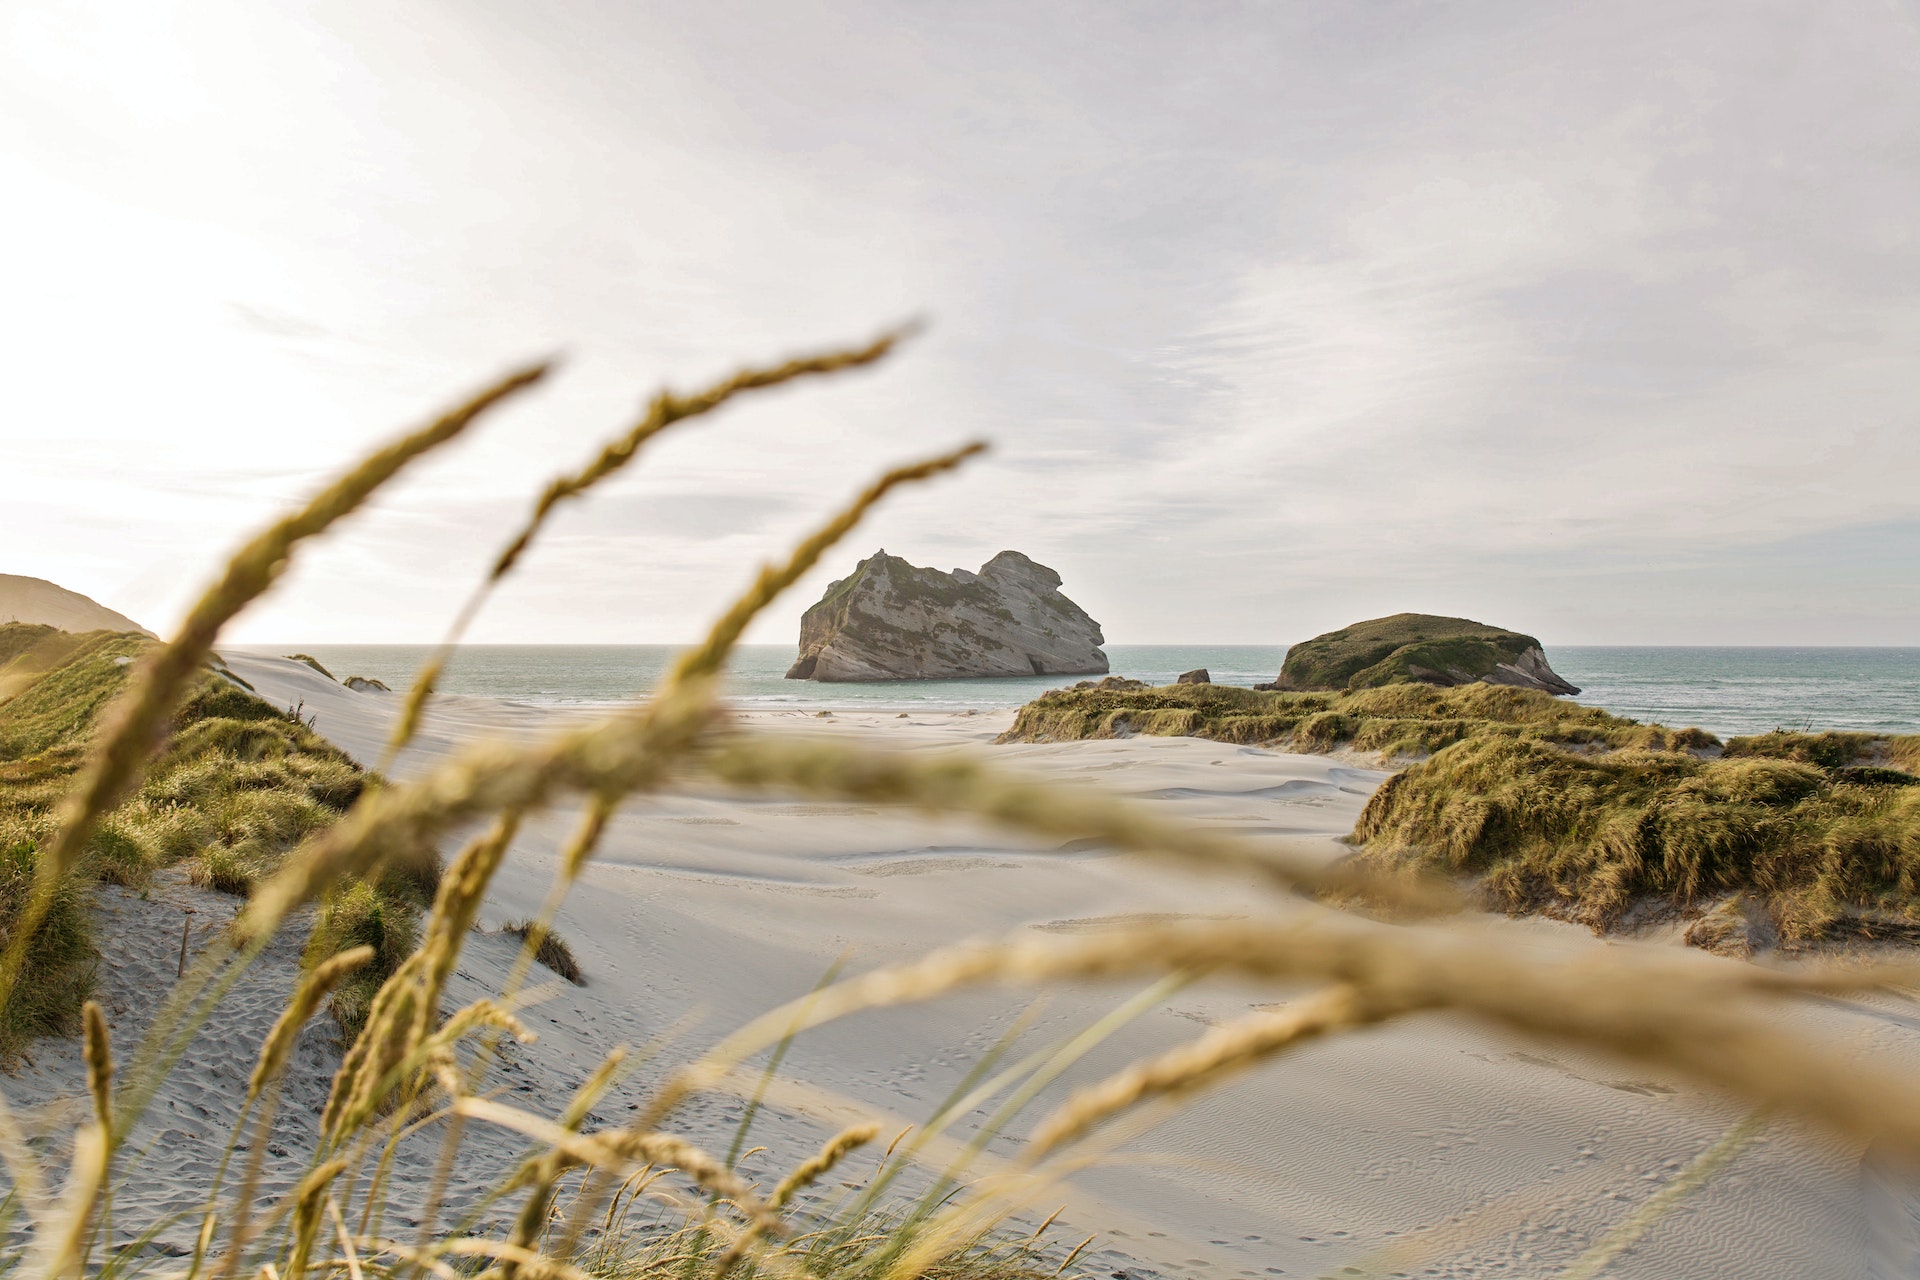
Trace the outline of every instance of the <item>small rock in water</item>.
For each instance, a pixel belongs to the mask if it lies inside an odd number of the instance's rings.
[[[1209,671],[1204,668],[1199,668],[1180,674],[1176,680],[1176,684],[1211,684]]]

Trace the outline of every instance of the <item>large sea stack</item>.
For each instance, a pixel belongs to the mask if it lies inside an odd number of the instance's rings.
[[[1002,551],[974,573],[959,569],[949,573],[915,566],[882,550],[860,563],[849,577],[832,583],[822,598],[802,616],[799,656],[786,678],[836,682],[1098,674],[1109,671],[1099,624],[1059,591],[1062,580],[1056,572],[1016,551]]]
[[[1407,681],[1445,687],[1477,682],[1530,688],[1558,695],[1576,695],[1580,690],[1557,675],[1550,667],[1536,638],[1460,618],[1405,613],[1355,624],[1290,647],[1276,683],[1262,688],[1315,691],[1362,689]]]

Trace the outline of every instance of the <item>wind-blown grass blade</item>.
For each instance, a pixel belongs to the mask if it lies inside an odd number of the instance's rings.
[[[968,814],[1049,838],[1095,840],[1121,850],[1223,869],[1253,871],[1286,888],[1359,890],[1406,907],[1431,911],[1458,907],[1460,898],[1438,882],[1376,875],[1347,863],[1328,864],[1325,859],[1273,850],[1163,820],[1141,806],[1101,794],[1084,794],[1019,778],[974,759],[920,759],[835,743],[744,735],[728,740],[702,762],[718,778],[742,787],[787,789],[813,795],[904,805],[930,812]]]
[[[113,1065],[110,1037],[104,1014],[97,1002],[88,1000],[83,1007],[84,1036],[83,1055],[89,1093],[93,1102],[96,1121],[107,1138],[111,1151],[113,1135]]]
[[[456,1113],[514,1130],[549,1145],[550,1153],[568,1164],[627,1170],[647,1164],[681,1169],[706,1190],[733,1204],[747,1219],[760,1223],[762,1229],[777,1233],[783,1228],[779,1219],[741,1179],[700,1148],[683,1139],[659,1132],[610,1131],[590,1136],[578,1134],[554,1122],[488,1099],[462,1098],[453,1105]]]
[[[67,1180],[56,1203],[36,1234],[36,1254],[28,1265],[28,1276],[59,1280],[82,1275],[85,1266],[86,1240],[100,1194],[105,1185],[110,1154],[109,1135],[95,1122],[82,1126],[75,1135],[73,1156]]]
[[[765,566],[750,587],[718,621],[703,642],[681,657],[654,698],[635,710],[524,749],[487,745],[470,749],[419,782],[391,786],[369,796],[333,826],[304,843],[273,878],[258,888],[236,926],[241,937],[255,937],[275,927],[285,914],[340,878],[365,872],[389,856],[430,844],[453,823],[494,812],[536,810],[563,792],[590,792],[610,803],[612,798],[658,786],[714,720],[713,681],[751,618],[800,577],[892,489],[950,471],[985,447],[974,443],[953,452],[887,472],[797,547],[784,566]]]
[[[877,1137],[880,1131],[878,1123],[864,1122],[846,1128],[827,1141],[816,1154],[790,1172],[778,1185],[768,1201],[769,1208],[777,1212],[797,1194],[832,1170],[847,1154]],[[719,1258],[714,1267],[716,1276],[725,1276],[745,1255],[759,1237],[755,1224],[751,1225]]]
[[[889,331],[867,345],[792,359],[777,365],[745,369],[697,393],[685,397],[664,390],[656,394],[636,424],[606,444],[589,465],[553,479],[538,498],[531,513],[497,555],[487,575],[464,604],[444,638],[416,676],[382,760],[381,769],[411,740],[446,662],[494,587],[511,572],[559,503],[576,498],[627,466],[645,443],[673,424],[711,412],[742,392],[772,387],[801,378],[832,373],[876,363],[914,331],[912,325]]]
[[[1145,1060],[1076,1093],[1036,1127],[1029,1140],[1026,1159],[1031,1163],[1074,1141],[1109,1118],[1150,1099],[1164,1095],[1194,1093],[1309,1040],[1384,1017],[1387,1009],[1367,1003],[1363,994],[1343,985],[1315,996],[1284,1010],[1256,1012],[1210,1030],[1206,1035],[1152,1059]]]
[[[249,1081],[248,1100],[257,1097],[268,1082],[279,1074],[301,1029],[340,979],[371,962],[374,957],[374,948],[363,944],[328,957],[309,971],[269,1031]]]
[[[254,536],[230,559],[216,582],[196,602],[174,638],[143,657],[125,692],[107,715],[86,766],[62,803],[59,828],[51,841],[40,847],[33,895],[16,919],[15,934],[0,957],[0,1007],[8,1000],[23,960],[61,880],[70,873],[99,820],[139,774],[183,687],[205,662],[221,629],[245,606],[269,589],[284,571],[295,548],[353,511],[413,460],[457,437],[488,410],[542,380],[552,366],[542,363],[511,373],[434,421],[368,456],[297,510]]]
[[[1763,1133],[1766,1126],[1766,1115],[1757,1112],[1742,1119],[1704,1151],[1571,1264],[1555,1276],[1553,1280],[1594,1280],[1618,1254],[1635,1242],[1690,1195],[1702,1188],[1721,1169]]]
[[[468,843],[443,875],[420,947],[392,974],[375,995],[365,1025],[338,1070],[321,1119],[322,1130],[339,1142],[365,1122],[397,1081],[396,1074],[427,1041],[438,1018],[440,997],[485,893],[517,830],[521,812],[508,808],[488,830]]]

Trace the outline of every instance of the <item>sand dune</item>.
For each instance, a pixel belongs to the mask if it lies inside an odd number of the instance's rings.
[[[1460,1021],[1429,1018],[1312,1047],[1217,1094],[1056,1195],[1073,1230],[1105,1233],[1094,1274],[1156,1272],[1253,1278],[1328,1275],[1351,1263],[1432,1276],[1551,1275],[1612,1228],[1740,1117],[1728,1103],[1589,1055],[1520,1042]],[[804,992],[837,961],[859,970],[964,938],[1026,930],[1077,931],[1144,914],[1225,917],[1272,906],[1267,890],[1238,878],[1190,879],[1088,847],[1042,848],[968,822],[931,822],[857,805],[729,798],[714,792],[631,803],[558,920],[588,974],[588,987],[561,986],[529,1019],[540,1035],[499,1077],[515,1103],[553,1112],[613,1043],[644,1044],[673,1032],[664,1060],[681,1058],[771,1005]],[[985,750],[1001,763],[1065,784],[1114,787],[1190,818],[1331,858],[1381,774],[1346,762],[1179,738],[991,747],[1009,717],[755,714],[762,727],[857,738],[906,751]],[[1864,1274],[1868,1203],[1910,1204],[1902,1180],[1873,1179],[1864,1197],[1856,1154],[1777,1126],[1613,1263],[1608,1275],[1854,1277]],[[786,1059],[776,1103],[756,1128],[751,1173],[771,1174],[858,1112],[905,1123],[923,1118],[1030,1002],[1020,993],[989,993],[859,1017],[803,1036]],[[175,1203],[237,1104],[246,1062],[292,973],[293,944],[283,942],[201,1036],[135,1142],[154,1148],[118,1213]],[[232,902],[172,884],[154,906],[108,893],[116,924],[105,978],[120,1036],[129,1036],[178,949],[182,903],[215,920]],[[234,669],[276,703],[303,706],[322,732],[365,761],[376,756],[399,697],[348,692],[296,662],[231,654]],[[1274,998],[1272,992],[1211,986],[1181,991],[1101,1045],[1040,1100]],[[549,731],[565,713],[476,699],[445,698],[395,772],[414,775],[474,735]],[[558,812],[528,824],[487,905],[489,924],[533,912],[546,892],[572,815]],[[1908,1005],[1837,1004],[1813,1017],[1837,1040],[1920,1066],[1920,1032]],[[289,1178],[335,1055],[318,1029],[304,1043],[269,1174]],[[1118,989],[1059,994],[1044,1004],[1023,1044],[1069,1036],[1134,993]],[[465,1002],[500,982],[517,942],[489,932],[471,937],[452,999]],[[77,1083],[77,1051],[58,1045],[6,1089],[15,1101],[48,1104]],[[724,1147],[742,1103],[717,1095],[699,1100],[681,1119],[695,1137]],[[1508,926],[1542,950],[1603,945],[1572,929],[1537,922]],[[518,1144],[477,1143],[468,1188],[497,1175]],[[596,1114],[614,1124],[643,1091],[634,1083],[607,1097]],[[435,1140],[427,1134],[403,1151],[402,1166],[424,1169]],[[987,1145],[991,1158],[1018,1155],[1021,1125]]]

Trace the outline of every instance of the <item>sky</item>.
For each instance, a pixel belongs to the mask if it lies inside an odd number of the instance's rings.
[[[489,642],[671,643],[694,639],[751,577],[885,467],[978,438],[994,447],[959,475],[896,495],[748,635],[790,644],[805,606],[875,548],[947,569],[1015,548],[1053,567],[1114,643],[1284,643],[1402,609],[1469,616],[1566,644],[1920,644],[1920,0],[1225,4],[419,0],[10,2],[0,8],[0,571],[48,578],[167,631],[234,546],[368,450],[525,360],[558,353],[559,372],[300,553],[286,579],[227,633],[236,642],[432,642],[547,478],[580,465],[661,386],[687,392],[740,366],[859,341],[909,317],[928,327],[881,367],[764,392],[676,429],[554,523],[469,636]]]

